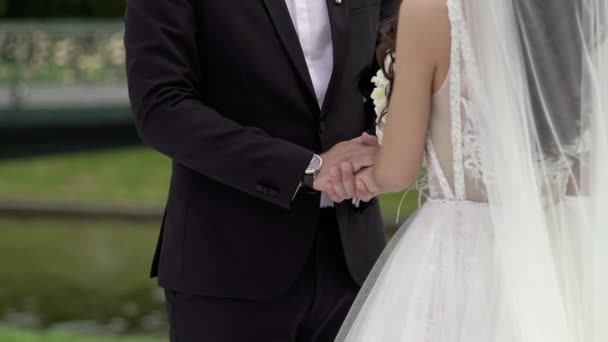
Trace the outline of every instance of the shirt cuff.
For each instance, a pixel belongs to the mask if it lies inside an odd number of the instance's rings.
[[[302,187],[302,183],[301,181],[298,185],[292,198],[292,202],[295,199],[298,193]]]

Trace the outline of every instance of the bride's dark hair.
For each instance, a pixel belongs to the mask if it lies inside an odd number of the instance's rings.
[[[394,73],[394,69],[396,46],[397,31],[399,19],[397,15],[383,22],[380,28],[380,39],[376,54],[377,61],[381,68],[384,75],[390,82],[386,95],[389,102],[392,94],[392,88],[395,75]],[[388,113],[388,105],[382,114],[381,114],[379,119],[382,119]],[[392,56],[389,62],[386,62],[389,56]]]

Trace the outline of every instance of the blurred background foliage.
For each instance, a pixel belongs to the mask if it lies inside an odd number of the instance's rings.
[[[166,194],[171,166],[166,158],[140,145],[131,128],[126,99],[121,25],[126,0],[0,0],[0,202],[24,201],[115,204],[126,202],[162,208]],[[144,342],[167,340],[159,337],[118,337],[128,335],[166,336],[166,320],[162,295],[155,283],[147,277],[151,255],[157,238],[159,223],[155,220],[132,221],[67,217],[50,217],[33,213],[0,210],[0,342]],[[128,147],[114,148],[116,136],[129,134]],[[99,82],[107,85],[100,91]]]
[[[125,6],[127,0],[0,0],[0,18],[109,18],[122,16]]]

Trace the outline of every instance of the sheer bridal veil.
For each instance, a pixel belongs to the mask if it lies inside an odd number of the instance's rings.
[[[502,0],[482,1],[460,0],[463,23],[463,95],[475,108],[472,118],[477,127],[486,188],[494,226],[498,265],[501,271],[502,299],[514,318],[513,327],[518,342],[608,342],[608,45],[605,38],[608,31],[608,8],[606,0]]]
[[[501,304],[515,321],[511,323],[517,342],[608,342],[608,45],[605,38],[608,31],[608,8],[606,0],[499,0],[485,1],[459,0],[452,2],[452,10],[461,12],[462,18],[462,98],[473,107],[469,114],[477,133],[484,180],[494,228],[497,260],[501,276]]]

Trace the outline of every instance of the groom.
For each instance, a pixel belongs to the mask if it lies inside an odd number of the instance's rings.
[[[258,342],[333,341],[357,292],[385,244],[378,202],[356,205],[344,199],[352,196],[353,173],[373,163],[377,147],[366,138],[357,138],[373,124],[373,116],[366,111],[357,85],[360,72],[372,64],[379,20],[393,13],[399,0],[128,0],[125,35],[129,88],[136,126],[144,142],[173,159],[171,187],[152,272],[165,290],[173,342]],[[342,173],[332,177],[340,180],[337,190],[327,187],[332,166],[342,166]]]

